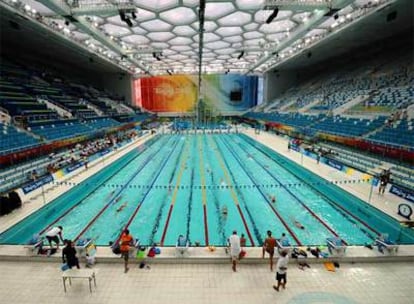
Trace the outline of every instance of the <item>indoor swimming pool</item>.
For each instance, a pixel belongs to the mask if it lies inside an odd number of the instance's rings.
[[[246,236],[248,246],[261,246],[267,230],[271,230],[277,239],[285,232],[292,245],[304,246],[325,244],[328,237],[339,236],[349,245],[363,245],[371,242],[381,233],[388,233],[391,238],[403,244],[414,244],[414,235],[412,231],[403,230],[397,221],[330,182],[303,168],[246,135],[245,134],[188,134],[158,135],[140,146],[65,193],[1,234],[0,244],[26,244],[36,233],[41,235],[54,226],[64,226],[63,237],[69,239],[94,238],[96,245],[107,245],[111,241],[116,241],[125,227],[144,245],[156,243],[165,246],[174,246],[179,234],[185,235],[193,244],[223,246],[234,229]]]

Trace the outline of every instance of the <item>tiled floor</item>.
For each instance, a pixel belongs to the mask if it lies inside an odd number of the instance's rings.
[[[0,303],[111,303],[181,303],[247,303],[251,304],[262,303],[390,303],[394,304],[414,302],[414,263],[393,262],[363,263],[358,264],[342,263],[335,273],[327,271],[322,264],[311,264],[312,268],[302,272],[294,264],[290,264],[287,289],[278,293],[272,289],[275,274],[270,272],[267,265],[253,261],[240,265],[237,273],[232,273],[230,265],[221,263],[196,264],[162,263],[150,264],[150,269],[139,269],[136,263],[131,265],[131,269],[127,274],[123,273],[122,263],[100,263],[95,266],[97,273],[97,289],[89,293],[87,280],[74,279],[66,294],[63,290],[60,266],[56,258],[45,262],[14,262],[0,261]],[[287,154],[287,143],[286,139],[265,133],[258,135],[251,130],[244,130],[247,134],[264,143],[311,170],[330,180],[334,179],[341,180],[349,178],[345,174],[307,158],[301,159],[300,154],[292,151]],[[400,199],[388,193],[383,196],[378,196],[374,188],[371,204],[396,218],[401,219],[396,213],[396,207]],[[0,231],[43,205],[41,196],[2,220]],[[340,185],[367,202],[369,196],[370,186],[366,184]],[[24,254],[22,247],[14,249],[9,246],[0,246],[0,250],[4,255],[13,255],[16,250]],[[353,249],[361,251],[355,256],[374,255],[379,253],[364,248],[349,248],[349,255]],[[85,175],[93,174],[96,167],[74,178],[74,182],[80,182]],[[411,245],[399,251],[407,256],[413,256]],[[50,191],[47,196],[51,199],[58,195],[60,188]],[[107,251],[99,249],[98,255]]]
[[[73,279],[68,291],[64,293],[59,264],[51,263],[31,263],[1,262],[0,291],[0,303],[94,303],[98,304],[111,303],[178,303],[182,304],[207,303],[215,304],[220,303],[257,304],[264,303],[300,303],[304,304],[319,303],[403,304],[413,303],[414,291],[412,282],[414,270],[414,264],[393,263],[371,264],[344,264],[335,272],[326,271],[322,264],[312,264],[312,268],[302,271],[291,264],[288,273],[288,282],[286,290],[276,291],[271,288],[274,283],[274,273],[270,272],[266,264],[243,264],[238,266],[238,272],[233,273],[229,264],[152,264],[150,269],[139,269],[137,264],[131,265],[130,272],[123,274],[123,265],[119,263],[103,264],[96,264],[97,288],[90,294],[87,281],[82,279]]]

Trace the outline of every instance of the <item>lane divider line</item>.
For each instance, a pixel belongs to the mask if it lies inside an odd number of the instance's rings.
[[[201,137],[198,137],[197,145],[199,156],[199,163],[201,182],[202,201],[204,217],[204,222],[205,240],[206,246],[209,246],[208,225],[207,214],[207,202],[206,185],[206,181],[204,169],[204,160],[203,155],[201,152],[201,145],[202,147]]]
[[[231,186],[229,187],[232,198],[238,210],[244,226],[250,240],[252,246],[254,247],[254,240],[252,236],[246,220],[240,207],[239,206],[239,202],[238,197],[233,188],[231,179],[221,156],[218,152],[218,148],[217,144],[213,141],[215,147],[214,152],[225,177],[227,184],[227,185]]]
[[[162,172],[166,164],[177,147],[180,140],[176,140],[174,145],[160,167],[156,175],[153,179],[150,185],[141,200],[141,202],[137,207],[135,211],[127,222],[123,230],[127,229],[135,217],[143,203],[144,203],[147,196],[152,189],[156,181]],[[120,239],[122,234],[122,231],[121,231],[116,241],[118,243]]]
[[[185,149],[183,154],[181,154],[180,170],[179,171],[171,201],[169,210],[166,221],[164,225],[164,227],[160,243],[162,247],[163,246],[165,238],[166,233],[171,216],[173,208],[175,204],[179,187],[181,183],[181,179],[185,170],[188,152],[188,141],[186,141],[185,145]]]

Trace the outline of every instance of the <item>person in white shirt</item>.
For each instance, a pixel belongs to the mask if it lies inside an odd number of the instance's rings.
[[[237,231],[234,230],[232,235],[229,237],[230,253],[232,261],[232,268],[235,273],[236,271],[236,264],[239,257],[241,251],[240,238],[237,234]]]
[[[276,274],[277,286],[273,285],[273,288],[277,291],[279,291],[279,288],[281,285],[284,290],[286,285],[287,279],[286,281],[287,266],[289,261],[288,252],[286,251],[282,251],[278,260],[276,267]]]
[[[59,237],[61,241],[64,242],[63,239],[62,235],[63,227],[61,226],[51,228],[45,235],[49,243],[51,249],[52,247],[52,241],[56,243],[57,247],[58,250],[59,248]]]

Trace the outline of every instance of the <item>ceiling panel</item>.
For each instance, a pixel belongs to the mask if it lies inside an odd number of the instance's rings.
[[[238,0],[232,1],[206,0],[205,9],[200,11],[200,0],[72,0],[68,1],[56,0],[0,0],[4,4],[24,14],[34,22],[38,22],[76,42],[89,51],[103,54],[115,64],[129,65],[131,73],[154,74],[166,73],[165,68],[170,68],[174,73],[187,72],[197,72],[199,64],[199,50],[201,45],[203,64],[210,72],[225,73],[231,64],[234,71],[241,73],[262,72],[276,65],[297,53],[315,45],[340,29],[359,20],[372,13],[394,3],[394,0],[332,0],[327,1],[309,0]],[[199,13],[204,13],[203,41],[200,41]],[[264,7],[272,2],[274,6]],[[271,15],[275,15],[272,20],[268,20]],[[284,54],[276,58],[275,54]]]

